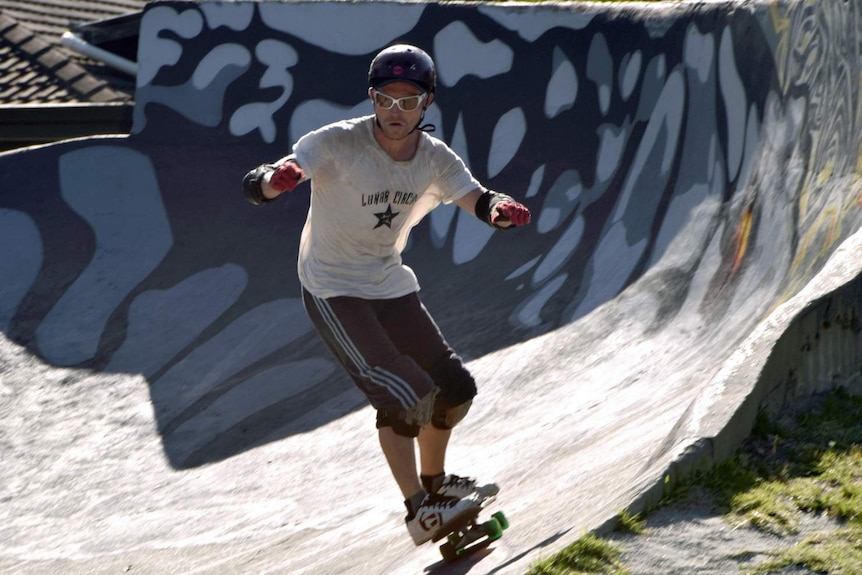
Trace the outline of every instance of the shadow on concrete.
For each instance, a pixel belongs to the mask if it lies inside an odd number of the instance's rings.
[[[270,206],[252,207],[242,199],[238,183],[249,167],[280,157],[307,129],[370,111],[364,87],[368,60],[395,39],[430,47],[440,72],[438,100],[426,116],[484,184],[519,197],[535,214],[531,227],[499,234],[450,206],[441,207],[416,228],[403,257],[421,279],[423,300],[479,380],[480,394],[451,452],[451,464],[502,482],[501,503],[514,525],[487,554],[448,569],[463,573],[519,573],[539,554],[556,550],[627,506],[646,506],[677,476],[726,456],[748,434],[756,411],[858,372],[858,231],[862,222],[858,165],[862,140],[859,112],[860,3],[676,4],[642,12],[627,6],[457,5],[379,3],[155,2],[142,18],[134,130],[130,136],[94,138],[0,154],[0,426],[0,502],[9,508],[0,565],[24,572],[114,572],[131,564],[151,572],[404,573],[440,569],[424,550],[405,543],[402,522],[379,501],[389,480],[371,437],[374,419],[359,412],[366,404],[316,337],[302,307],[295,270],[296,250],[308,203],[308,185]]]
[[[419,275],[423,299],[454,347],[478,370],[481,394],[476,413],[501,426],[566,430],[553,445],[536,444],[532,461],[563,461],[570,448],[583,456],[607,433],[648,428],[649,448],[632,466],[635,477],[652,476],[711,420],[700,409],[724,391],[703,390],[772,311],[793,298],[862,222],[856,173],[860,146],[857,75],[859,35],[850,25],[859,3],[736,10],[679,8],[649,17],[613,6],[598,12],[557,7],[297,3],[161,3],[150,6],[143,18],[135,130],[131,136],[88,139],[0,154],[0,332],[51,369],[142,376],[148,387],[157,434],[172,470],[194,470],[325,427],[340,426],[366,404],[323,347],[302,309],[295,269],[297,244],[308,205],[308,184],[270,206],[252,207],[242,199],[238,183],[249,167],[281,157],[300,134],[329,121],[370,112],[363,87],[366,63],[377,50],[396,38],[431,47],[441,73],[438,101],[427,116],[482,182],[524,200],[535,216],[530,228],[498,234],[450,206],[440,208],[416,228],[403,258]],[[812,57],[798,41],[812,25],[835,50]],[[490,552],[481,562],[505,561],[499,572],[546,544],[526,541],[512,559]],[[333,47],[312,34],[323,20],[342,33]],[[369,17],[379,26],[377,36],[350,32]],[[543,529],[570,533],[551,521]],[[492,452],[509,444],[501,437]]]

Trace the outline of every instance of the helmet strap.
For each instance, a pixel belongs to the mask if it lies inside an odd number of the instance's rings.
[[[436,127],[433,123],[422,124],[423,120],[424,120],[425,114],[426,109],[423,108],[423,111],[418,123],[411,132],[417,130],[428,133],[436,131]]]

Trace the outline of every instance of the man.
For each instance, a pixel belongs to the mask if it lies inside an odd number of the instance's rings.
[[[422,123],[426,109],[435,99],[436,71],[432,59],[418,47],[401,44],[382,50],[370,64],[368,94],[374,106],[374,115],[338,122],[306,134],[293,146],[293,153],[273,164],[259,166],[244,177],[243,186],[247,199],[255,205],[271,201],[306,179],[311,180],[311,204],[299,245],[298,268],[305,308],[322,338],[376,410],[379,443],[407,505],[406,526],[416,545],[446,534],[444,526],[476,506],[477,481],[444,473],[445,456],[452,429],[466,414],[476,393],[475,381],[446,341],[418,297],[419,286],[414,272],[402,262],[401,255],[412,227],[440,203],[454,203],[498,230],[530,223],[530,210],[508,196],[483,188],[453,151],[441,141],[428,135]],[[419,445],[419,471],[413,446]]]

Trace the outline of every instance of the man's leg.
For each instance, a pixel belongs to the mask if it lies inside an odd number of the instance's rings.
[[[402,436],[395,433],[392,427],[388,426],[378,430],[380,444],[393,476],[405,499],[409,499],[423,490],[417,473],[414,443],[414,438]]]
[[[414,442],[412,438],[397,435],[391,427],[384,427],[378,430],[381,447],[394,477],[405,499],[409,498],[424,489],[417,474]],[[418,439],[420,458],[420,470],[422,475],[435,476],[444,473],[446,452],[452,429],[440,429],[429,425],[422,428],[419,434]]]
[[[407,349],[444,346],[438,331],[430,331],[430,341],[422,340],[428,333],[427,329],[417,336],[411,315],[418,315],[420,320],[427,321],[427,315],[416,297],[371,301],[358,298],[338,297],[327,299],[316,298],[303,289],[303,301],[310,317],[321,336],[357,385],[365,394],[377,411],[377,424],[379,441],[392,475],[404,497],[408,513],[404,523],[415,544],[419,545],[433,538],[441,526],[472,510],[475,502],[453,498],[429,497],[419,478],[415,448],[416,437],[436,408],[437,387],[432,379],[400,343],[403,338],[410,339]],[[391,328],[401,323],[414,326],[405,333]],[[381,317],[392,316],[385,323]],[[384,310],[393,308],[389,315]]]
[[[470,403],[476,392],[475,382],[460,359],[446,341],[441,331],[422,303],[416,293],[393,301],[381,318],[382,323],[401,352],[414,359],[440,389],[432,419],[435,423],[421,428],[418,435],[420,469],[423,476],[434,477],[444,472],[446,454],[451,435],[451,429],[465,415]]]
[[[451,433],[451,429],[439,429],[431,424],[421,428],[418,438],[420,457],[420,469],[422,475],[431,476],[435,476],[443,473],[445,468],[445,463],[446,453]]]

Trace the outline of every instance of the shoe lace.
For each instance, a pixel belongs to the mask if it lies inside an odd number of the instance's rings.
[[[458,498],[442,496],[434,494],[427,497],[425,502],[423,502],[422,507],[429,509],[448,509],[458,504],[459,500]]]
[[[455,475],[450,475],[445,478],[443,485],[449,487],[470,487],[476,485],[476,480],[472,478],[468,477],[462,477]]]

